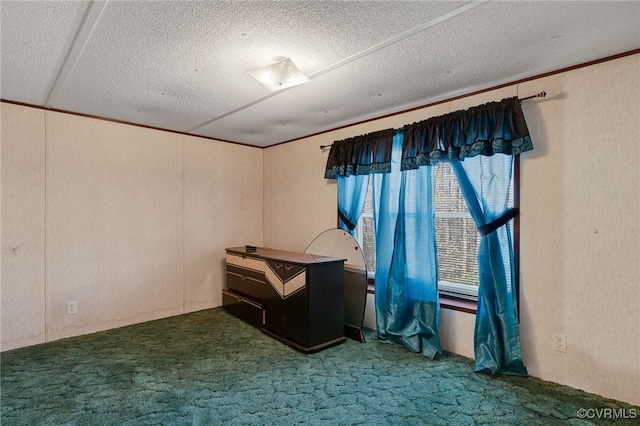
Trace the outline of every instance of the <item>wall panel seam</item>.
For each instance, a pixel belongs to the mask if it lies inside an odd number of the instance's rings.
[[[185,255],[185,145],[186,143],[184,134],[181,137],[181,232],[182,270],[182,312],[186,313],[186,288],[185,265],[186,260]]]
[[[43,238],[43,250],[44,296],[44,325],[43,323],[45,336],[44,337],[45,342],[50,342],[50,336],[48,318],[49,295],[48,278],[48,220],[48,165],[49,143],[49,127],[50,113],[46,110],[43,115],[44,125],[44,180],[43,184],[44,188],[44,196],[43,229],[44,233]]]

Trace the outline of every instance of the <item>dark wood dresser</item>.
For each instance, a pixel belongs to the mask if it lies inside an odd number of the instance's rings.
[[[226,288],[223,292],[223,305],[228,312],[262,329],[265,333],[302,352],[312,353],[342,342],[346,339],[344,332],[344,259],[263,248],[249,249],[245,247],[226,248]]]

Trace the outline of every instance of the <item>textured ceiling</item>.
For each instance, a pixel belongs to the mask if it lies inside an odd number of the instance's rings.
[[[0,6],[0,97],[5,100],[95,116],[257,146],[267,146],[460,95],[640,48],[640,1],[537,2],[391,1],[117,1],[97,2],[75,1],[1,1]],[[308,83],[271,94],[245,71],[264,66],[281,56],[289,57],[312,80]]]

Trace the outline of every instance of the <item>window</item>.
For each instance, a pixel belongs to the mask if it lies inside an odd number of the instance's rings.
[[[436,213],[436,241],[438,253],[438,283],[440,295],[461,299],[472,300],[477,300],[478,274],[477,255],[480,237],[466,204],[452,169],[448,163],[440,163],[434,168],[435,188],[434,200]],[[370,277],[375,276],[375,238],[373,216],[373,179],[370,179],[365,206],[356,227],[355,236],[361,247],[365,256]],[[513,176],[509,199],[509,207],[513,207],[514,201],[513,192],[514,188]],[[513,220],[510,224],[513,234]]]
[[[439,292],[444,295],[473,299],[477,299],[478,274],[477,255],[480,237],[462,194],[452,169],[449,164],[441,163],[435,167],[435,191],[434,195],[436,222],[436,242],[438,250],[438,280]]]
[[[360,217],[357,222],[354,236],[362,249],[368,271],[369,279],[375,276],[376,255],[375,254],[375,231],[373,213],[373,178],[370,178],[364,207]]]

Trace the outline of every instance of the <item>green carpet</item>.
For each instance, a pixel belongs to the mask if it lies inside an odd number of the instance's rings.
[[[367,344],[351,341],[315,354],[304,356],[217,308],[108,331],[1,353],[1,425],[321,425],[456,425],[499,424],[503,425],[606,424],[612,420],[600,419],[583,420],[578,417],[578,409],[613,409],[628,415],[637,411],[638,419],[622,420],[622,424],[639,424],[640,409],[535,378],[493,377],[474,373],[472,360],[448,354],[434,362],[391,345],[377,342],[372,331],[367,331]]]

